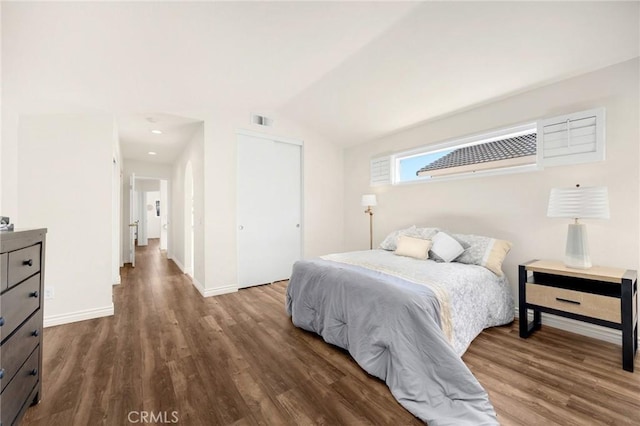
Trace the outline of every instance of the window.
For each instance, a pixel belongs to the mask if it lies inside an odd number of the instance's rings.
[[[394,184],[428,180],[445,177],[470,175],[474,174],[500,170],[520,170],[524,168],[531,169],[536,167],[537,154],[536,143],[536,124],[532,123],[527,125],[463,139],[451,141],[428,148],[424,148],[394,155],[393,161],[395,169]]]
[[[447,141],[443,143],[389,155],[382,155],[370,160],[370,186],[442,180],[454,177],[464,177],[538,170],[547,167],[601,161],[605,160],[605,108],[597,108],[589,110],[543,119],[536,122],[469,137]]]

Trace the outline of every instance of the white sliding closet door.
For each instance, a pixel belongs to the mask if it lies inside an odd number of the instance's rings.
[[[286,279],[290,277],[293,263],[301,258],[301,147],[293,144],[275,142],[273,148],[275,159],[274,165],[278,165],[272,170],[272,186],[276,189],[272,203],[272,213],[271,218],[274,231],[271,236],[274,251],[273,264],[273,281]]]
[[[237,235],[238,249],[238,283],[240,288],[267,283],[289,278],[293,263],[301,257],[301,145],[286,143],[266,138],[238,134],[238,156],[237,203],[238,225]]]

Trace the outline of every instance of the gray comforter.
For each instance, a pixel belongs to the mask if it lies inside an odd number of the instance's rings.
[[[327,342],[346,349],[364,370],[386,382],[394,397],[410,412],[431,426],[448,425],[498,425],[495,412],[485,391],[447,341],[440,329],[439,301],[428,287],[361,267],[323,260],[311,260],[296,262],[287,290],[286,308],[295,326],[320,334]]]

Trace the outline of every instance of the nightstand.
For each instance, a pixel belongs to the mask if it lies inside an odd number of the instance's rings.
[[[585,270],[569,268],[559,261],[541,260],[534,260],[519,266],[519,323],[520,337],[526,338],[541,327],[541,311],[622,331],[622,364],[624,370],[634,372],[634,358],[638,345],[637,271],[597,266]],[[533,322],[528,322],[528,310],[533,310]]]

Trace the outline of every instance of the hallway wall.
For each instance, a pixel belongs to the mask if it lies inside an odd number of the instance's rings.
[[[194,234],[194,262],[193,283],[204,296],[205,270],[204,213],[204,123],[194,134],[181,155],[173,165],[172,178],[173,183],[170,191],[172,195],[171,208],[172,224],[170,228],[171,238],[170,246],[172,250],[171,257],[184,273],[186,267],[185,260],[185,213],[185,198],[184,194],[185,182],[185,172],[188,161],[192,164],[194,185],[194,209],[195,213]]]

